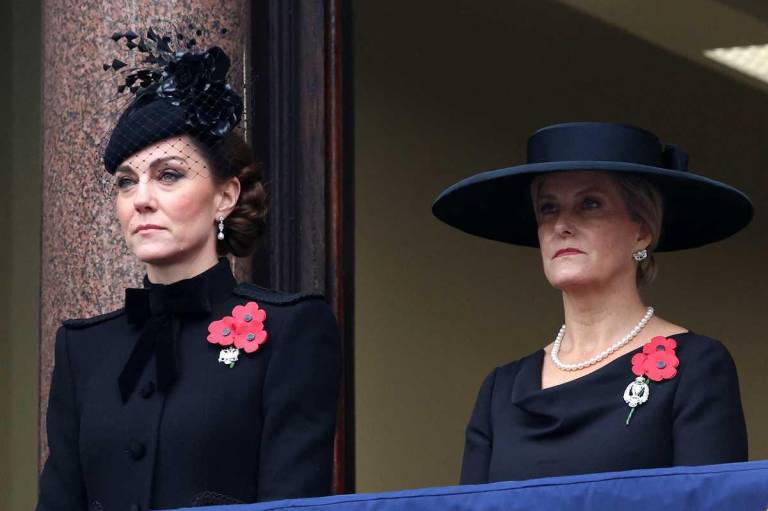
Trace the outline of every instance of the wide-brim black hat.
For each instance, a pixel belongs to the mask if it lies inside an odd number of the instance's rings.
[[[642,177],[657,187],[663,197],[664,209],[661,235],[656,251],[667,251],[691,248],[724,239],[745,227],[752,219],[753,207],[749,198],[741,191],[731,186],[688,171],[686,154],[676,146],[662,144],[656,136],[645,130],[623,124],[591,122],[580,122],[548,126],[534,133],[529,139],[526,164],[476,174],[453,185],[442,192],[433,204],[432,211],[438,219],[465,232],[490,239],[525,246],[538,247],[537,224],[531,197],[530,185],[535,176],[554,172],[596,170]]]

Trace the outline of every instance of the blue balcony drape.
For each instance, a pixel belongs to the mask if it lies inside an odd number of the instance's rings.
[[[213,507],[210,511],[280,511],[285,510],[328,511],[332,510],[355,511],[498,511],[564,510],[573,511],[609,509],[615,511],[637,511],[643,509],[666,509],[763,511],[768,509],[768,460],[751,462],[691,467],[676,467],[537,479],[468,486],[441,487],[371,494],[342,495],[310,499],[298,499],[243,505]]]

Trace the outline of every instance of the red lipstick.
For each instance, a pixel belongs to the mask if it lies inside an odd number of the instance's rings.
[[[572,247],[569,247],[558,250],[553,257],[553,259],[564,255],[569,255],[584,254],[584,252],[578,249]]]

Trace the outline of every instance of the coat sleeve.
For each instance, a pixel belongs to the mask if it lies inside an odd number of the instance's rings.
[[[40,478],[37,511],[82,511],[87,508],[86,495],[80,462],[78,445],[79,423],[75,394],[75,389],[68,351],[67,340],[67,330],[61,326],[56,334],[54,368],[51,383],[47,415],[47,429],[49,454]]]
[[[674,400],[673,440],[674,444],[674,465],[691,465],[714,464],[747,461],[747,435],[735,365],[726,348],[718,341],[708,339],[701,352],[687,361],[681,359],[680,382]],[[683,367],[682,363],[688,363],[690,367]]]
[[[484,381],[479,392],[471,418],[466,430],[466,437],[461,474],[460,484],[483,484],[488,482],[488,473],[492,448],[493,437],[491,417],[491,408],[492,396],[496,378],[497,370],[494,370]]]
[[[331,493],[334,439],[341,374],[341,353],[338,329],[335,318],[328,305],[320,299],[311,299],[297,303],[283,324],[276,340],[265,378],[263,403],[264,423],[261,444],[258,481],[258,501],[327,495]]]

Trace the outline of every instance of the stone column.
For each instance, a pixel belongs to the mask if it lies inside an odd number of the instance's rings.
[[[223,35],[213,33],[201,42],[222,46],[233,60],[232,84],[243,84],[245,58],[250,38],[248,0],[140,0],[106,2],[93,0],[45,0],[44,7],[43,191],[40,346],[41,464],[47,455],[45,416],[53,359],[53,344],[55,333],[62,319],[96,315],[121,307],[124,287],[139,285],[144,269],[125,248],[114,209],[114,198],[101,162],[100,147],[119,113],[116,100],[116,84],[111,73],[103,70],[102,65],[117,57],[122,49],[109,38],[112,33],[132,29],[136,32],[163,21],[180,22],[189,18],[200,26],[212,27],[215,20],[228,31]],[[238,261],[235,270],[240,278],[247,277],[248,262]]]

